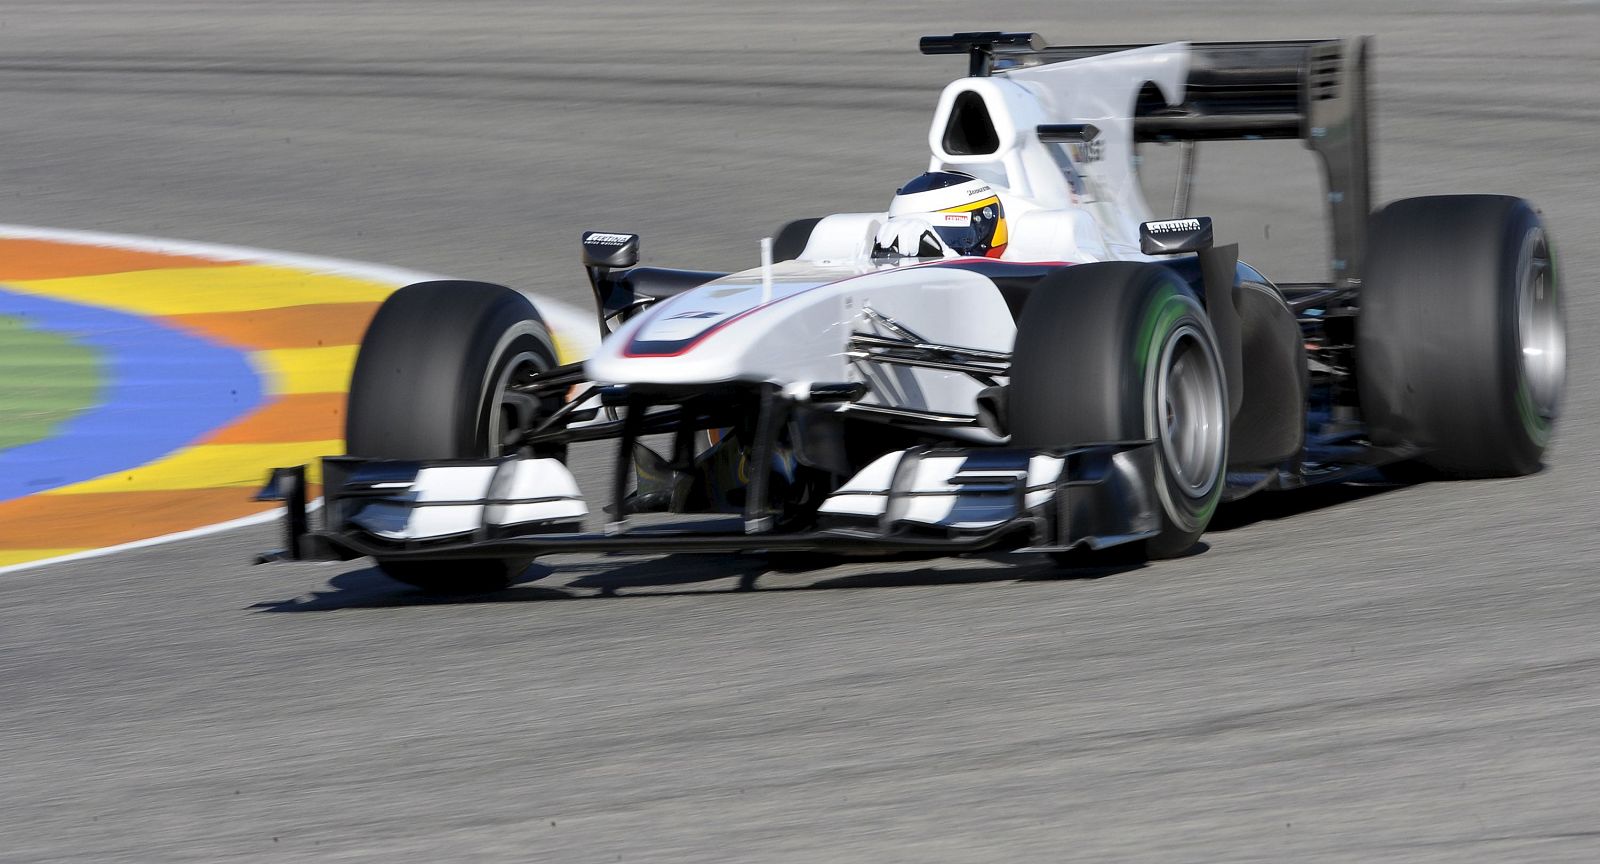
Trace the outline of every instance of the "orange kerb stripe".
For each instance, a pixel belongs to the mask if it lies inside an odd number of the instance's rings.
[[[0,549],[26,549],[65,544],[85,548],[110,546],[201,527],[271,509],[275,504],[253,501],[247,491],[235,488],[29,496],[0,504]]]
[[[282,396],[239,421],[218,431],[200,442],[204,444],[241,444],[336,440],[343,438],[346,395],[342,393],[307,393]]]
[[[159,253],[32,239],[0,239],[0,280],[35,280],[90,276],[157,269],[228,266],[242,262],[216,260],[184,255]]]
[[[231,345],[251,350],[265,350],[359,344],[367,326],[378,307],[378,303],[355,302],[297,306],[251,311],[164,316],[162,320]]]

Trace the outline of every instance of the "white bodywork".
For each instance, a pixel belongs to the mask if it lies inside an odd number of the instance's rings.
[[[498,528],[521,525],[571,524],[588,514],[574,477],[563,463],[553,458],[518,459],[491,465],[442,465],[421,468],[410,480],[394,483],[396,497],[372,499],[352,519],[376,537],[400,541],[463,535],[489,527]]]
[[[650,307],[607,338],[586,364],[586,375],[595,382],[622,384],[684,384],[764,380],[784,385],[867,380],[871,387],[867,402],[934,411],[970,413],[980,384],[960,373],[850,362],[844,351],[851,332],[875,332],[868,307],[935,343],[1008,352],[1016,335],[1012,314],[991,279],[961,265],[1004,266],[1004,262],[1077,263],[1106,260],[1146,260],[1138,250],[1138,225],[1150,219],[1134,170],[1131,116],[1141,87],[1152,81],[1173,105],[1181,101],[1189,58],[1186,44],[1176,43],[954,81],[942,94],[929,135],[932,170],[963,170],[997,186],[1011,237],[1001,259],[918,260],[888,265],[871,259],[872,240],[887,218],[884,213],[834,215],[817,225],[798,260],[775,264],[765,281],[760,267],[730,275]],[[978,156],[947,152],[942,139],[958,99],[969,92],[982,100],[1000,141],[996,151]],[[1089,145],[1041,143],[1035,127],[1054,123],[1090,123],[1101,131]]]
[[[858,404],[971,416],[983,383],[965,373],[854,360],[847,353],[852,333],[903,339],[908,330],[925,342],[1009,354],[1016,334],[1013,312],[988,272],[1110,260],[1148,260],[1138,250],[1139,224],[1151,219],[1134,172],[1131,118],[1139,91],[1152,81],[1173,105],[1182,101],[1188,62],[1187,46],[1171,44],[955,81],[942,94],[930,133],[931,169],[967,172],[993,186],[1003,206],[1009,239],[1000,258],[909,259],[891,263],[872,259],[874,240],[889,218],[887,213],[836,214],[820,221],[796,260],[734,273],[657,303],[611,333],[585,364],[586,377],[599,384],[699,385],[727,382],[770,382],[801,398],[812,383],[866,382],[869,391],[861,403],[835,405],[828,410],[851,411]],[[908,462],[905,451],[883,454],[832,494],[820,508],[822,516],[963,530],[992,529],[1050,501],[1067,463],[1061,455],[1035,454],[1008,470],[968,470],[961,450]],[[566,525],[586,514],[576,482],[557,459],[513,459],[491,466],[424,467],[406,487],[406,495],[370,502],[353,521],[387,541],[457,536],[514,525]],[[998,147],[982,156],[948,152],[943,137],[959,100],[981,99],[997,134]],[[1041,142],[1039,124],[1092,123],[1100,134],[1086,145]],[[1004,440],[983,428],[946,428],[944,434],[990,444]],[[1017,496],[994,495],[995,484],[1017,484]]]
[[[902,508],[900,512],[890,514],[891,499],[888,492],[906,453],[892,452],[879,457],[833,493],[820,507],[821,514],[878,520],[887,518],[961,529],[983,529],[998,526],[1017,514],[1012,501],[992,495],[973,492],[962,480],[961,474],[965,459],[962,455],[918,459],[914,475],[908,478],[907,488],[917,494],[894,502]],[[1029,458],[1026,470],[1012,472],[1011,479],[1025,483],[1028,488],[1023,503],[1028,508],[1042,506],[1054,493],[1052,485],[1060,475],[1063,467],[1063,458],[1039,454]],[[994,477],[994,472],[986,472],[986,479]]]
[[[988,279],[973,272],[936,265],[877,266],[860,259],[855,263],[823,264],[805,261],[784,262],[773,266],[771,296],[763,302],[763,281],[758,270],[734,274],[663,302],[632,321],[608,338],[585,368],[593,380],[609,383],[691,384],[731,381],[768,381],[781,384],[865,381],[871,386],[867,402],[934,411],[969,412],[981,385],[964,374],[927,369],[850,363],[845,346],[852,332],[883,334],[863,310],[869,308],[912,327],[927,340],[997,351],[1009,351],[1016,330],[1008,307]]]
[[[1087,214],[1100,230],[1107,258],[1123,260],[1147,260],[1139,251],[1139,224],[1152,218],[1140,190],[1134,162],[1132,117],[1138,96],[1146,82],[1156,84],[1170,105],[1182,103],[1188,71],[1187,43],[1170,43],[1079,60],[997,72],[993,77],[963,79],[945,87],[928,140],[933,153],[929,170],[954,169],[974,174],[1010,191],[1001,195],[1008,213],[1038,210]],[[963,155],[947,152],[942,144],[946,121],[959,95],[970,90],[981,95],[1000,136],[999,150],[989,155]],[[1090,144],[1045,144],[1034,131],[1039,124],[1090,123],[1101,133]],[[1078,184],[1057,158],[1068,154]]]

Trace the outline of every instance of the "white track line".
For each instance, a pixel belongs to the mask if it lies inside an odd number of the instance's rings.
[[[91,549],[59,556],[0,567],[0,575],[18,571],[102,557],[126,551],[188,539],[266,523],[282,517],[284,508],[277,509],[207,526],[97,549]],[[241,496],[249,493],[241,489]]]
[[[401,286],[415,282],[450,278],[405,268],[250,247],[79,230],[0,224],[0,238],[47,240],[232,261],[253,262],[348,276]],[[281,517],[283,509],[278,509],[220,523],[103,548],[80,551],[66,555],[0,567],[1,574],[100,557],[126,551],[262,524]],[[529,295],[548,325],[567,343],[586,356],[598,345],[598,332],[593,317],[556,300]]]

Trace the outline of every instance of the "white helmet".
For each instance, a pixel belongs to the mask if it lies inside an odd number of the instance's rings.
[[[899,189],[888,210],[889,222],[884,225],[873,251],[874,258],[944,257],[946,250],[962,256],[1000,257],[1009,239],[1001,202],[991,184],[964,173],[943,171],[924,173]],[[926,237],[926,231],[931,231],[934,237]]]

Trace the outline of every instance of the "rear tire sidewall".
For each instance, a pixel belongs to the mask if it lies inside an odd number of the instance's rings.
[[[1554,413],[1546,417],[1537,405],[1523,354],[1520,309],[1525,271],[1532,256],[1549,261],[1541,289],[1550,293],[1559,348],[1552,399],[1558,408],[1565,361],[1565,329],[1555,265],[1541,218],[1526,201],[1502,196],[1436,196],[1396,201],[1373,216],[1357,339],[1358,387],[1362,413],[1375,444],[1422,449],[1416,461],[1437,475],[1468,478],[1524,475],[1537,471],[1553,430]]]

